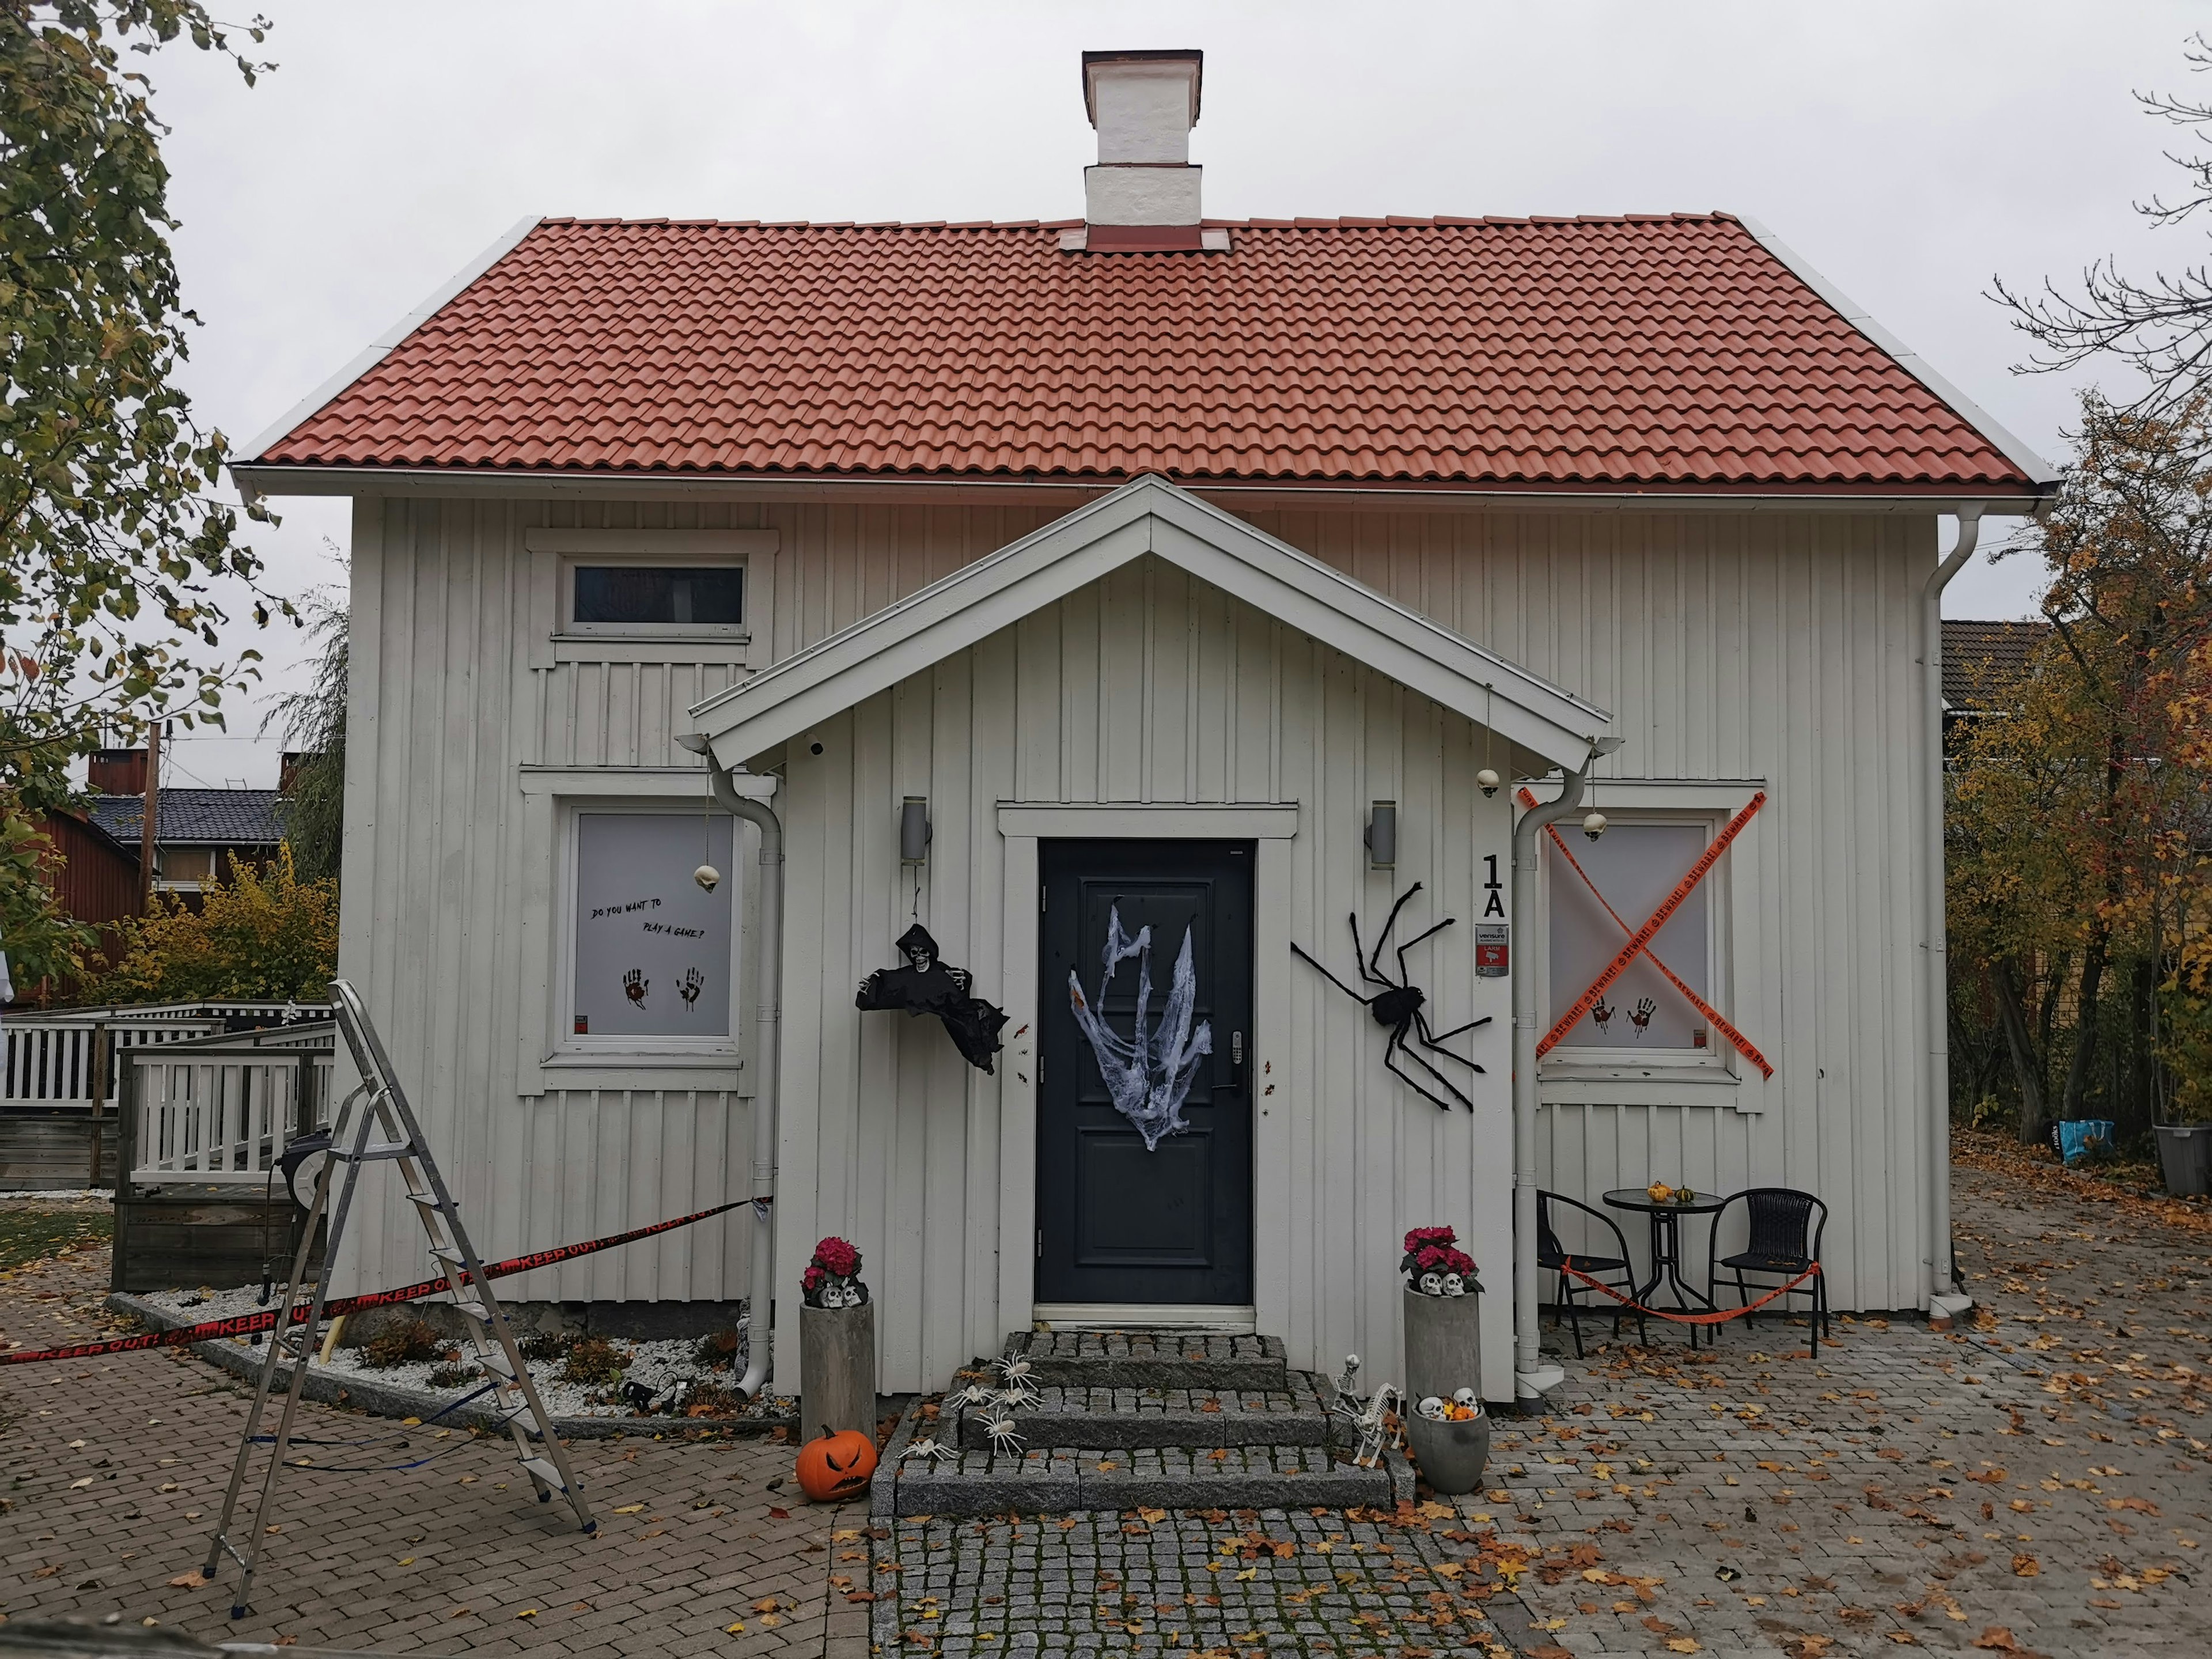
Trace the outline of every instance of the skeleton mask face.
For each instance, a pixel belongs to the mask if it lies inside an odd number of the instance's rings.
[[[1447,1297],[1456,1297],[1464,1294],[1465,1287],[1462,1276],[1455,1273],[1447,1273],[1442,1276],[1441,1293]]]
[[[1435,1272],[1421,1273],[1417,1282],[1417,1287],[1420,1293],[1430,1296],[1439,1296],[1443,1294],[1444,1276]]]

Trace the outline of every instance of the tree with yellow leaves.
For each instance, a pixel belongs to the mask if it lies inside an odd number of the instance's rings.
[[[206,999],[321,1000],[336,968],[339,908],[336,879],[301,880],[289,845],[261,872],[233,860],[227,878],[205,890],[201,908],[191,910],[173,896],[161,895],[152,915],[123,922],[120,960],[97,988],[100,999],[122,1003]]]

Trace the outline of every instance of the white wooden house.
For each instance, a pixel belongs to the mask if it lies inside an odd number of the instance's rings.
[[[488,1254],[586,1238],[770,1189],[768,1258],[745,1212],[530,1277],[516,1295],[562,1300],[735,1300],[762,1267],[786,1328],[813,1241],[842,1233],[865,1252],[885,1389],[929,1387],[1037,1318],[1256,1326],[1308,1366],[1396,1352],[1400,1236],[1449,1223],[1482,1265],[1488,1395],[1537,1386],[1532,1257],[1514,1272],[1516,1179],[1583,1198],[1646,1182],[1807,1188],[1831,1206],[1823,1253],[1837,1308],[1925,1309],[1948,1280],[1939,937],[1930,939],[1933,595],[1984,516],[2034,512],[2048,470],[1759,227],[1732,216],[1217,222],[1200,215],[1196,53],[1088,56],[1085,100],[1100,141],[1080,221],[969,225],[529,221],[283,422],[236,471],[248,490],[353,497],[351,721],[342,962],[387,1030]],[[1113,911],[1153,927],[1156,1013],[1187,929],[1211,1052],[1195,1062],[1182,1130],[1148,1145],[1109,1097],[1067,981],[1096,1000]],[[966,1064],[937,1020],[856,1008],[854,990],[916,919],[1007,1021],[992,1073]],[[1390,1033],[1291,948],[1356,982],[1349,915],[1373,932],[1417,881],[1392,945],[1452,917],[1403,958],[1436,1031],[1487,1019],[1398,1069],[1386,1069]],[[1624,940],[1755,799],[1760,804],[1650,945],[1559,1040],[1529,1058]],[[396,1206],[371,1212],[349,1270],[367,1282],[415,1277],[418,1243]],[[1588,775],[1563,844],[1516,874],[1516,792],[1557,797]],[[703,745],[731,792],[773,811],[785,861],[763,868],[755,824],[712,806]],[[1101,1006],[1126,1033],[1131,961]],[[1515,994],[1525,1000],[1516,1127]]]

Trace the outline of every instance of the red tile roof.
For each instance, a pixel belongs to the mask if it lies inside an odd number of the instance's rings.
[[[1673,215],[1597,219],[1263,221],[1232,225],[1230,252],[1107,256],[1060,252],[1055,225],[793,225],[548,220],[260,459],[264,465],[775,475],[1123,478],[1153,471],[1182,481],[1436,483],[1458,487],[1744,489],[2026,489],[2021,467],[1831,306],[1732,216]]]

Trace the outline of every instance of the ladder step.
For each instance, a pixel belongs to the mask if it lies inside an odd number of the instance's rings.
[[[541,1458],[526,1458],[522,1460],[521,1466],[525,1472],[552,1491],[565,1492],[568,1489],[556,1467],[549,1460]]]
[[[514,1379],[515,1373],[504,1352],[495,1345],[484,1344],[476,1356],[478,1364],[489,1374],[509,1382]]]
[[[489,1323],[490,1317],[489,1310],[482,1302],[471,1299],[456,1299],[451,1305],[454,1311],[479,1323]]]
[[[441,1202],[434,1192],[422,1192],[409,1190],[406,1194],[407,1198],[417,1205],[434,1211],[441,1208]]]
[[[349,1161],[376,1161],[421,1156],[421,1150],[412,1141],[372,1143],[362,1147],[357,1152],[348,1149],[333,1148],[331,1156]]]

